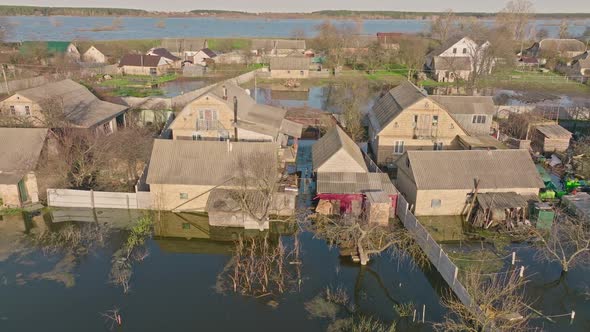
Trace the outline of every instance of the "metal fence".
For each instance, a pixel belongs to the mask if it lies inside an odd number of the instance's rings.
[[[414,239],[425,253],[430,261],[436,268],[458,298],[466,307],[471,308],[479,315],[481,312],[474,304],[471,297],[466,289],[458,279],[459,268],[452,262],[447,254],[437,242],[431,237],[429,233],[409,210],[409,204],[403,196],[399,195],[396,213],[405,226],[412,235]]]

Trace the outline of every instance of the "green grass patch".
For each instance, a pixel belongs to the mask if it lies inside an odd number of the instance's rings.
[[[0,215],[7,215],[5,216],[11,215],[15,215],[23,213],[25,210],[21,208],[4,208],[0,209]]]
[[[141,88],[125,87],[121,87],[115,89],[112,93],[117,96],[122,97],[136,97],[141,98],[153,96],[159,96],[163,95],[163,91],[161,89]]]
[[[115,76],[111,79],[102,81],[99,85],[106,87],[121,87],[130,86],[134,87],[141,86],[150,86],[155,84],[159,84],[176,80],[179,77],[175,74],[168,74],[161,76],[153,77],[149,76],[127,75]]]
[[[249,39],[235,38],[219,38],[217,39],[209,39],[208,44],[209,48],[213,50],[225,51],[232,50],[249,50],[251,43]]]

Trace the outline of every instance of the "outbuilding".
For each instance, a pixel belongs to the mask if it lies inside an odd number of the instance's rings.
[[[572,137],[572,133],[557,124],[542,124],[544,125],[535,126],[531,138],[531,146],[537,151],[542,153],[565,152],[569,147],[570,141]]]
[[[368,173],[368,170],[362,152],[359,147],[339,126],[335,126],[329,131],[319,140],[312,146],[312,153],[313,169],[315,173],[329,172]]]

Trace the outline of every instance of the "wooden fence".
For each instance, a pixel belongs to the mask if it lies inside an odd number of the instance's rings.
[[[47,194],[48,206],[57,207],[97,208],[120,209],[149,209],[151,206],[151,198],[149,192],[135,193],[128,193],[108,192],[62,189],[48,189]]]

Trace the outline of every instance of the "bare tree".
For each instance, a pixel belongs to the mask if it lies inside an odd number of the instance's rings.
[[[325,239],[331,245],[336,245],[342,250],[351,250],[351,252],[358,256],[361,264],[365,265],[369,262],[371,255],[378,255],[388,250],[394,255],[400,257],[408,256],[413,258],[416,264],[421,265],[427,261],[426,257],[419,247],[403,227],[396,228],[392,225],[388,226],[383,226],[369,223],[366,217],[355,217],[351,215],[346,215],[342,217],[334,217],[318,216],[314,223],[309,226],[317,237]]]
[[[277,199],[277,194],[281,180],[279,172],[278,158],[276,154],[272,154],[261,152],[255,152],[248,156],[241,157],[238,161],[237,169],[237,173],[233,180],[233,189],[230,194],[233,199],[239,204],[241,211],[258,222],[261,228],[264,224],[269,222],[271,215],[284,207],[283,202]]]
[[[347,49],[354,48],[356,47],[357,37],[359,33],[358,26],[347,24],[338,26],[333,24],[329,21],[325,21],[316,27],[317,35],[312,42],[312,44],[316,50],[324,52],[328,55],[328,61],[333,67],[337,67],[343,65]]]
[[[431,22],[430,29],[430,33],[433,38],[437,39],[443,43],[446,42],[449,37],[453,35],[456,28],[457,19],[455,14],[452,9],[447,9],[445,12],[439,15]]]
[[[442,322],[433,324],[437,331],[454,331],[459,332],[470,331],[474,332],[485,331],[525,331],[530,323],[530,315],[527,308],[531,308],[524,295],[524,287],[527,282],[525,278],[521,278],[518,271],[509,271],[505,273],[486,275],[482,273],[481,268],[478,267],[465,272],[461,279],[463,284],[474,302],[471,307],[467,307],[451,292],[443,298],[442,303],[449,311]]]
[[[410,79],[421,69],[424,63],[424,59],[428,51],[428,47],[425,41],[413,40],[408,39],[404,39],[400,41],[400,49],[398,55],[399,62],[407,67],[407,78]]]
[[[559,27],[559,38],[564,39],[570,38],[569,27],[567,20],[562,20]]]
[[[498,14],[496,20],[499,25],[508,28],[514,40],[520,41],[526,39],[525,30],[534,12],[534,8],[533,3],[528,0],[511,0],[506,5]]]
[[[362,108],[366,106],[370,97],[370,93],[368,85],[365,80],[344,80],[337,86],[331,85],[327,88],[329,89],[327,104],[341,111],[342,120],[345,130],[355,142],[361,141],[366,136],[364,127],[362,123],[363,113]]]
[[[547,38],[549,35],[548,29],[542,28],[538,30],[536,34],[536,38],[540,40]]]
[[[540,250],[537,257],[544,261],[560,263],[563,273],[567,273],[572,268],[578,265],[587,265],[590,261],[590,230],[585,221],[581,220],[577,220],[563,211],[558,211],[554,222],[550,231],[544,233],[536,229],[533,230],[538,236],[540,246]]]

